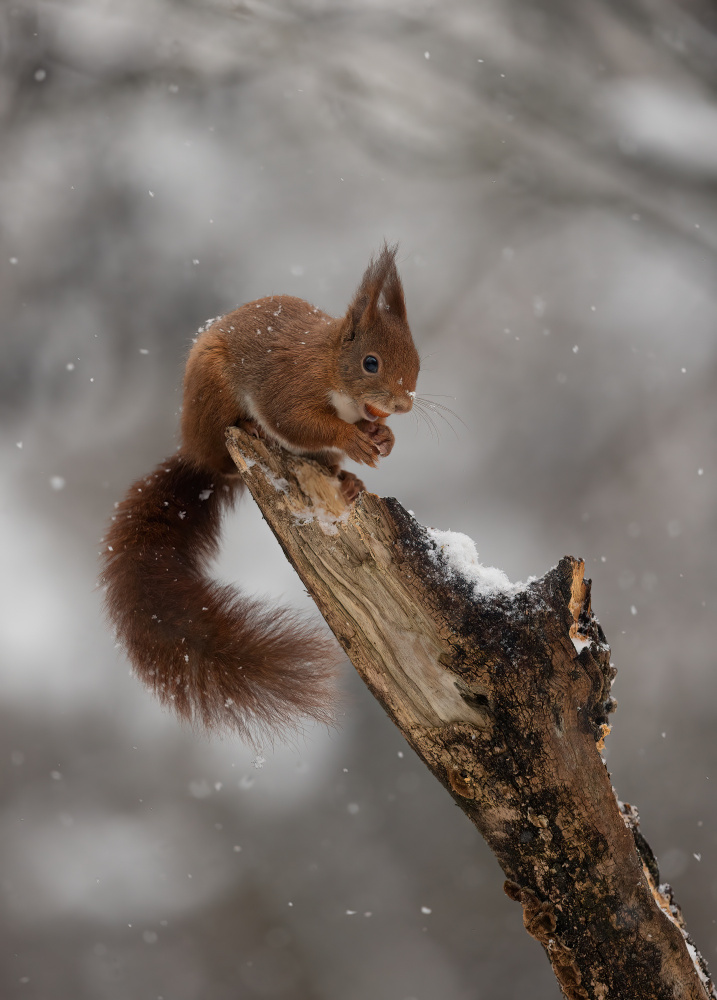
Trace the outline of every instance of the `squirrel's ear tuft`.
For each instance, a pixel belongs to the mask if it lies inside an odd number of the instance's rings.
[[[400,319],[406,320],[406,309],[402,285],[396,266],[395,260],[398,248],[397,244],[390,246],[385,242],[378,256],[371,259],[349,308],[354,325],[358,325],[362,318],[369,322],[376,321],[381,306]]]

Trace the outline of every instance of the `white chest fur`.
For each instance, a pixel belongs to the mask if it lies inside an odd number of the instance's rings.
[[[329,391],[329,400],[339,417],[346,422],[352,424],[357,422],[363,418],[363,412],[351,397],[345,393],[334,390]]]

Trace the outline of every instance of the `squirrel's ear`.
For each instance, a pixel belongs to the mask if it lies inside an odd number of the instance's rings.
[[[390,247],[386,242],[377,258],[372,258],[364,274],[348,311],[355,327],[363,320],[369,324],[377,319],[381,303],[392,313],[401,319],[406,319],[406,309],[401,281],[396,268],[395,259],[398,247],[394,245]]]
[[[401,320],[405,321],[407,317],[405,301],[402,283],[395,264],[395,259],[386,276],[383,288],[383,296],[387,310]]]

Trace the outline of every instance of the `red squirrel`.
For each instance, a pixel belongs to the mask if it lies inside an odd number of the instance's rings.
[[[331,717],[331,683],[337,659],[336,645],[325,633],[286,609],[267,608],[206,576],[206,564],[217,553],[222,512],[236,500],[244,487],[225,446],[225,428],[235,425],[329,466],[349,502],[364,488],[357,476],[339,469],[343,456],[373,466],[393,448],[394,436],[384,419],[412,409],[420,361],[408,325],[402,284],[395,264],[396,247],[386,246],[371,260],[345,316],[336,319],[293,296],[276,296],[247,303],[204,328],[192,345],[185,370],[180,449],[146,477],[135,482],[117,506],[106,539],[102,576],[107,614],[139,677],[181,717],[211,729],[231,729],[251,741],[307,716],[326,721]]]

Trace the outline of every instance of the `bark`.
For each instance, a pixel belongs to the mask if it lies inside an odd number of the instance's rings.
[[[705,964],[690,941],[670,887],[661,883],[654,857],[639,830],[636,810],[618,801],[600,753],[609,730],[608,717],[615,704],[609,693],[614,676],[608,644],[591,607],[591,588],[581,560],[566,556],[543,577],[517,590],[476,595],[469,579],[452,569],[436,540],[395,500],[364,493],[347,509],[335,478],[314,462],[301,460],[231,428],[227,445],[246,483],[285,552],[363,680],[414,749],[485,838],[506,874],[505,893],[522,904],[525,927],[544,947],[563,994],[571,1000],[688,1000],[717,998]]]

